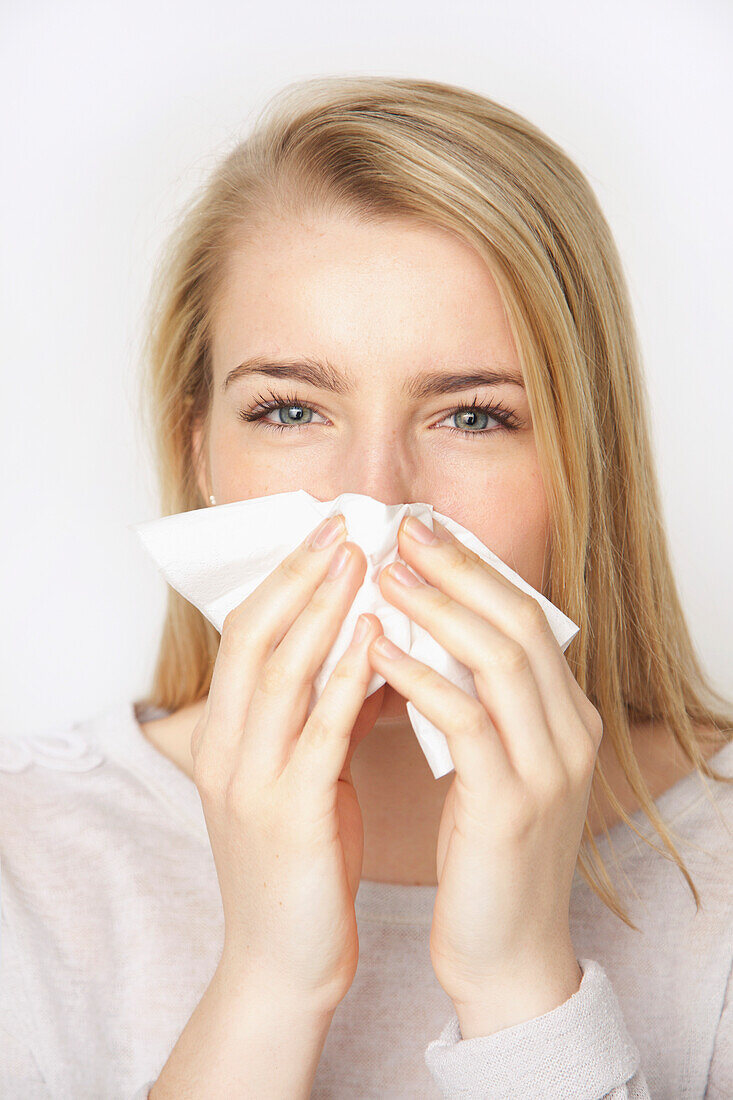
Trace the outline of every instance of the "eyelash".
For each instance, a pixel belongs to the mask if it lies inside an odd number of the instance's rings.
[[[293,394],[278,398],[272,391],[268,391],[269,399],[259,393],[255,404],[249,408],[239,410],[238,417],[245,422],[261,422],[264,427],[277,431],[296,431],[310,426],[309,424],[295,425],[273,424],[262,419],[268,412],[283,407],[296,406],[318,412],[315,408],[302,402]],[[485,412],[498,421],[499,428],[487,428],[473,431],[451,427],[446,430],[464,437],[468,436],[481,438],[500,431],[515,431],[519,426],[519,421],[515,414],[499,401],[492,403],[483,403],[475,400],[469,404],[458,406],[445,415],[450,416],[458,412],[473,411]]]

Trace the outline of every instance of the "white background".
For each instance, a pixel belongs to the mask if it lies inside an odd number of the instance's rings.
[[[123,4],[5,1],[0,10],[2,348],[1,441],[2,476],[0,736],[15,736],[78,720],[144,691],[148,683],[164,608],[165,584],[127,525],[157,516],[153,477],[134,415],[142,315],[155,257],[182,204],[277,89],[299,78],[332,74],[413,76],[462,84],[524,114],[559,142],[585,173],[599,197],[624,260],[641,337],[667,527],[679,586],[700,656],[720,689],[733,693],[730,635],[733,612],[731,492],[733,376],[731,368],[731,142],[733,7],[722,0],[580,0],[476,2],[261,3],[127,1]]]

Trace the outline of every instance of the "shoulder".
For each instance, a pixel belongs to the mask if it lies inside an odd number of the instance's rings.
[[[105,757],[92,740],[81,732],[77,724],[70,723],[47,728],[40,732],[30,735],[0,737],[0,839],[5,840],[18,828],[26,829],[32,822],[29,818],[34,817],[38,823],[37,812],[46,802],[55,805],[54,821],[59,813],[59,788],[69,790],[74,785],[72,777],[87,773],[104,765]]]
[[[721,742],[716,730],[701,730],[700,749],[706,766],[722,778],[718,780],[692,765],[680,748],[666,758],[672,762],[672,771],[665,776],[661,771],[662,780],[655,794],[655,807],[668,834],[700,894],[706,915],[698,929],[705,925],[710,933],[730,926],[730,881],[733,874],[733,740]],[[689,906],[690,917],[696,912],[693,895],[675,860],[652,823],[640,810],[634,814],[637,831],[665,854],[661,860],[644,844],[639,845],[633,834],[624,839],[630,862],[644,864],[644,874],[650,885],[655,881],[659,900],[665,912],[678,915]],[[682,891],[675,904],[671,901],[676,887]]]
[[[42,928],[42,940],[50,944],[61,914],[81,907],[71,905],[79,883],[92,878],[101,846],[106,799],[99,794],[110,781],[107,757],[77,723],[63,724],[29,735],[0,738],[0,888],[4,928],[22,929],[25,936],[36,937]]]
[[[31,735],[0,738],[0,889],[3,917],[23,933],[24,939],[38,937],[49,947],[76,938],[96,943],[97,930],[119,906],[110,905],[110,898],[123,899],[159,882],[161,863],[180,832],[176,817],[168,815],[168,803],[148,774],[149,764],[141,737],[136,732],[133,703],[115,704],[79,722],[63,723]]]
[[[4,872],[20,874],[25,868],[62,862],[69,856],[73,841],[92,832],[110,831],[119,819],[109,812],[110,800],[124,804],[125,758],[114,749],[128,734],[125,723],[131,721],[131,703],[110,706],[80,721],[63,721],[26,735],[0,735],[0,855]]]

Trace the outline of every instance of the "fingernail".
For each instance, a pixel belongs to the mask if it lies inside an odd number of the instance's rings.
[[[402,651],[391,642],[386,636],[382,635],[372,643],[379,653],[388,658],[397,658],[403,655]]]
[[[409,586],[419,586],[423,583],[413,572],[408,569],[400,562],[394,562],[388,568],[388,575],[392,577],[400,583]]]
[[[341,545],[335,553],[331,561],[326,575],[327,579],[334,578],[342,572],[350,556],[349,549],[346,545]]]
[[[410,537],[423,544],[428,545],[434,544],[438,541],[437,532],[435,534],[420,521],[413,517],[408,517],[405,522],[404,528],[405,533]]]
[[[340,533],[345,531],[345,521],[343,515],[339,513],[338,515],[330,517],[322,521],[319,525],[311,534],[306,544],[309,549],[320,549],[332,543],[337,538]]]
[[[368,633],[370,626],[370,622],[364,615],[360,615],[357,620],[352,641],[358,642],[362,641]]]

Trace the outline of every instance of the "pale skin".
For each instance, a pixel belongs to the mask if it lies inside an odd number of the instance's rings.
[[[367,494],[387,504],[427,502],[468,528],[539,592],[544,592],[549,563],[548,508],[521,369],[498,289],[480,256],[450,233],[407,221],[361,224],[348,218],[304,222],[272,221],[231,254],[225,287],[214,318],[212,407],[208,441],[196,428],[193,439],[199,491],[219,504],[302,488],[324,501],[345,492]],[[480,702],[455,689],[446,706],[446,684],[416,677],[415,662],[406,657],[390,662],[370,647],[370,658],[387,683],[365,700],[347,758],[364,823],[363,879],[438,887],[429,951],[438,979],[456,1006],[463,1038],[491,1033],[555,1008],[578,990],[581,977],[568,929],[569,884],[586,813],[593,762],[598,757],[627,812],[637,807],[602,733],[600,717],[573,677],[535,602],[459,546],[419,550],[400,532],[400,555],[428,585],[401,591],[386,575],[379,579],[383,596],[418,621],[473,671]],[[690,769],[666,729],[639,727],[632,730],[638,756],[655,798]],[[144,734],[193,779],[190,739],[205,700],[143,727]],[[446,732],[456,770],[435,781],[406,716],[406,697]],[[442,378],[492,370],[507,375],[503,380],[461,382],[448,393],[407,392],[407,385],[428,372]],[[293,360],[325,363],[343,392],[328,387],[322,377],[294,377]],[[287,377],[266,372],[229,374],[253,357],[289,367]],[[276,401],[259,421],[242,420],[261,399]],[[591,831],[602,830],[591,808]],[[604,821],[615,824],[608,805]]]
[[[539,592],[544,590],[549,564],[547,504],[517,352],[496,285],[479,255],[447,231],[398,220],[368,226],[341,219],[294,224],[273,222],[232,253],[225,292],[214,319],[212,408],[209,441],[194,434],[198,481],[205,500],[213,493],[218,504],[302,488],[324,501],[346,492],[364,493],[391,505],[423,500],[469,529]],[[441,818],[455,772],[435,781],[406,716],[405,698],[389,682],[365,701],[362,713],[368,715],[360,740],[352,740],[348,758],[364,821],[363,878],[383,882],[437,886],[436,856]],[[642,769],[655,798],[689,771],[689,763],[663,728],[636,727],[632,732]],[[144,735],[192,779],[191,734],[206,703],[204,699],[166,718],[143,724]],[[223,383],[233,369],[255,355],[276,362],[307,359],[325,361],[352,389],[338,394],[313,381],[255,373]],[[573,995],[580,979],[568,937],[559,936],[564,962],[532,1004],[517,1004],[518,1019],[540,1014]],[[491,368],[515,376],[516,382],[472,383],[443,394],[405,396],[403,386],[421,373],[460,374]],[[597,751],[614,791],[629,813],[638,807],[610,748],[602,738]],[[518,1020],[496,1023],[487,1001],[459,1013],[464,1036],[489,1033]],[[259,396],[281,402],[256,422],[244,422],[237,413],[252,410]],[[475,407],[499,403],[510,412],[514,430],[502,429],[499,415]],[[591,807],[588,819],[593,833],[601,832],[601,820]],[[400,600],[387,581],[382,588],[386,599]],[[602,806],[607,825],[616,823],[612,809]],[[374,665],[388,679],[386,662]]]

